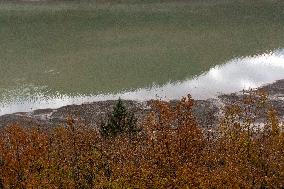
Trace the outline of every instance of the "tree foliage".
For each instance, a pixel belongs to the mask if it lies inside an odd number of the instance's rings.
[[[128,112],[122,100],[119,98],[116,104],[113,109],[112,113],[108,116],[106,123],[102,123],[101,128],[101,133],[106,137],[112,137],[124,132],[129,133],[133,133],[138,131],[138,130],[136,126],[137,119],[135,117],[133,112]]]
[[[190,97],[184,98],[175,104],[155,100],[152,105],[152,111],[143,122],[139,134],[132,136],[125,132],[127,127],[120,125],[121,121],[125,118],[125,107],[119,104],[114,108],[112,124],[121,126],[119,130],[121,133],[112,138],[104,137],[99,130],[69,118],[66,125],[47,129],[39,127],[30,128],[17,124],[10,125],[0,130],[0,188],[7,188],[225,188],[284,188],[284,140],[283,125],[277,117],[277,113],[267,101],[267,96],[263,93],[251,93],[242,99],[225,106],[216,129],[212,129],[211,133],[202,129],[197,123],[192,113],[192,107],[194,102]],[[259,116],[266,116],[266,120],[261,123],[257,122]]]

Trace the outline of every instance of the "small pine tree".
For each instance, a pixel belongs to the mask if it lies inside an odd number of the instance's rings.
[[[134,113],[129,113],[123,103],[121,99],[119,97],[117,104],[114,106],[113,111],[108,117],[107,120],[107,122],[102,124],[101,127],[101,131],[103,136],[109,137],[116,136],[116,135],[124,132],[131,133],[138,131],[138,129],[136,127],[137,120],[134,115]]]

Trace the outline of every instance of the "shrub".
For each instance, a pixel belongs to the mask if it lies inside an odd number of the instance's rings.
[[[136,127],[129,126],[129,114],[120,99],[116,105],[106,125],[111,125],[116,133],[112,138],[102,137],[95,127],[87,126],[71,119],[67,120],[67,126],[54,127],[49,129],[31,128],[19,125],[11,125],[0,129],[0,188],[284,188],[284,130],[283,125],[277,117],[277,113],[268,102],[266,95],[254,93],[245,97],[241,100],[226,106],[212,137],[206,137],[205,133],[198,125],[192,113],[193,100],[189,97],[183,99],[175,104],[159,101],[155,101],[152,106],[152,111],[142,125],[142,134],[129,136],[128,131],[136,131]],[[267,117],[266,121],[259,125],[256,120],[260,114]]]

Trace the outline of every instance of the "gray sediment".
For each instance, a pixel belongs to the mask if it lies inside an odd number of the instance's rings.
[[[55,109],[41,109],[30,112],[21,112],[0,116],[0,128],[10,124],[17,123],[27,126],[42,126],[51,127],[61,125],[66,123],[66,119],[70,117],[87,125],[96,127],[105,118],[107,114],[111,112],[114,105],[115,105],[116,101],[111,100],[107,101],[92,102],[79,105],[70,105]],[[193,113],[201,127],[211,127],[215,126],[224,106],[228,104],[233,103],[241,99],[244,94],[240,92],[238,93],[220,95],[218,98],[205,100],[195,100],[193,108]],[[275,108],[278,113],[279,120],[284,120],[284,79],[283,79],[259,88],[256,90],[262,89],[267,91],[269,95],[268,98],[270,104]],[[151,101],[146,101],[142,102],[125,100],[124,102],[129,111],[133,112],[138,119],[139,124],[151,110]],[[175,103],[175,101],[171,101],[171,103]]]

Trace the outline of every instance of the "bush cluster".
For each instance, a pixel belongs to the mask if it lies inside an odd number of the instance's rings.
[[[108,123],[113,125],[107,127],[113,128],[116,134],[112,137],[104,137],[100,129],[93,128],[71,119],[67,119],[67,126],[62,126],[49,129],[37,128],[29,128],[15,124],[6,127],[0,131],[0,188],[284,188],[284,141],[283,124],[277,119],[277,114],[267,102],[266,94],[249,94],[242,100],[225,107],[224,112],[216,128],[209,132],[201,129],[192,114],[193,101],[190,97],[184,98],[174,105],[167,102],[155,101],[152,107],[152,111],[144,121],[138,134],[130,136],[127,132],[118,132],[123,130],[117,119],[116,113],[113,114]],[[257,118],[260,114],[267,117],[266,121],[257,124]],[[120,103],[113,112],[125,112]]]

